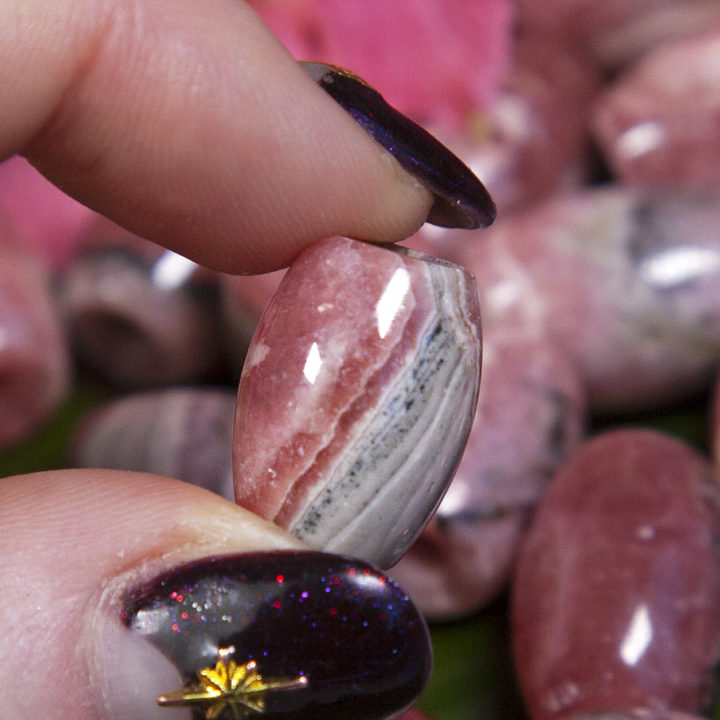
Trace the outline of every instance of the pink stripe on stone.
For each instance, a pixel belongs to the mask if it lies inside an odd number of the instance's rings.
[[[447,488],[465,444],[476,406],[481,352],[477,291],[473,275],[458,266],[402,248],[376,246],[336,237],[304,251],[288,271],[262,319],[248,353],[239,388],[234,441],[234,467],[236,502],[288,529],[317,548],[359,556],[385,568],[395,562],[421,530]]]

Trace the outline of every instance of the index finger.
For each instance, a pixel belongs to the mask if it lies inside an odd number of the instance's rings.
[[[0,45],[3,49],[0,78],[4,91],[4,121],[0,130],[0,158],[19,152],[70,195],[130,229],[210,267],[229,272],[261,272],[286,265],[306,245],[322,237],[338,234],[389,243],[410,235],[427,218],[431,195],[368,136],[349,116],[308,77],[246,4],[232,0],[209,0],[201,5],[191,0],[11,0],[0,5]]]

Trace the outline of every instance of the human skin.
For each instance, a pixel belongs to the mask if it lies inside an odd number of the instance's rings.
[[[305,74],[248,7],[235,0],[211,0],[200,10],[192,0],[58,0],[4,0],[0,5],[4,118],[0,139],[0,158],[21,153],[63,190],[130,229],[211,267],[229,272],[261,272],[287,265],[300,249],[317,238],[338,234],[378,241],[394,241],[409,236],[424,220],[430,197],[329,98]]]
[[[3,122],[0,126],[0,160],[20,153],[64,191],[131,230],[214,269],[235,273],[267,271],[285,266],[305,246],[323,237],[340,234],[372,241],[395,241],[409,235],[424,222],[432,197],[312,82],[244,4],[235,0],[89,0],[0,0],[0,84]],[[107,619],[99,601],[103,588],[140,573],[157,572],[183,561],[219,552],[298,546],[298,541],[206,491],[165,478],[121,472],[69,470],[0,480],[0,575],[3,579],[3,618],[0,624],[0,680],[4,714],[17,720],[126,717],[123,695],[108,693],[89,658],[96,655],[96,628]],[[118,650],[130,664],[135,649]],[[30,675],[17,669],[34,666]]]

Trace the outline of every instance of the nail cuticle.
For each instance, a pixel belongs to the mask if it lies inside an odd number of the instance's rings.
[[[347,558],[310,551],[279,551],[226,556],[192,562],[128,589],[122,595],[119,628],[157,649],[178,669],[182,684],[163,688],[154,699],[165,707],[190,707],[196,720],[235,720],[263,713],[264,717],[297,720],[343,717],[368,720],[393,717],[413,702],[428,679],[432,662],[426,623],[410,600],[389,578],[364,563]]]
[[[97,717],[112,719],[135,718],[139,720],[191,720],[191,713],[184,709],[169,711],[158,706],[155,698],[165,687],[181,682],[181,676],[170,660],[157,649],[142,638],[128,631],[118,620],[123,610],[121,599],[124,587],[128,581],[133,582],[137,580],[139,571],[133,571],[128,575],[117,577],[106,585],[90,613],[86,630],[81,636],[89,639],[80,650],[80,657],[84,656],[87,667],[87,682]]]

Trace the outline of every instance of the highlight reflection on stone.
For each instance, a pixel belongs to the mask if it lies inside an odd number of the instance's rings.
[[[83,248],[68,266],[62,282],[60,300],[78,353],[83,361],[105,377],[124,387],[144,387],[202,380],[217,371],[221,360],[220,327],[215,277],[189,260],[146,241],[103,218],[98,218],[89,231]]]
[[[384,568],[394,564],[420,531],[443,495],[462,453],[474,415],[480,372],[479,308],[475,283],[471,274],[455,265],[400,248],[380,247],[342,238],[327,240],[303,252],[287,273],[263,317],[248,354],[239,389],[234,438],[235,501],[294,533],[317,548],[358,556]]]
[[[516,568],[513,597],[514,644],[518,677],[533,720],[559,720],[614,708],[670,708],[679,712],[699,712],[711,699],[714,669],[720,647],[720,567],[717,544],[720,527],[720,504],[714,470],[704,457],[685,444],[656,432],[630,429],[604,433],[584,445],[559,472],[540,501]]]
[[[645,186],[679,186],[720,189],[720,143],[718,139],[717,126],[720,113],[720,63],[718,59],[718,45],[720,41],[720,7],[716,1],[715,26],[709,32],[662,45],[646,55],[636,64],[623,73],[598,96],[593,112],[593,129],[600,149],[617,178],[626,183]]]

